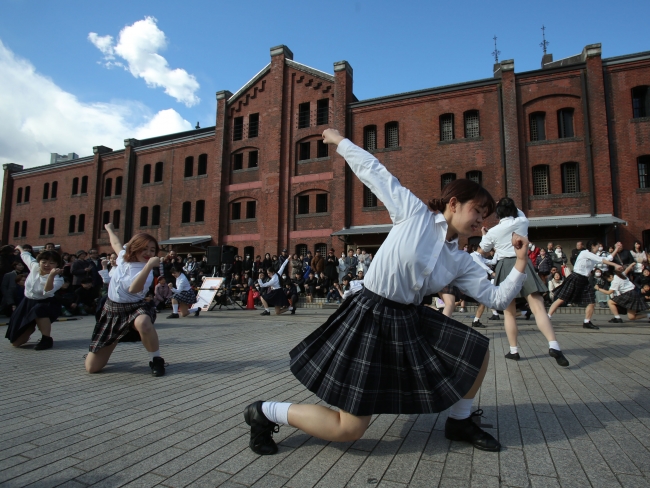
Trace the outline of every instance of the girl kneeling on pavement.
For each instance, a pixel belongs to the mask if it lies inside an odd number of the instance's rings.
[[[176,319],[180,317],[184,317],[192,313],[198,317],[200,313],[200,307],[189,309],[189,307],[197,302],[196,294],[191,287],[189,280],[187,276],[182,269],[172,267],[170,271],[176,282],[176,287],[169,283],[169,288],[172,292],[172,305],[173,309],[171,314],[166,318],[171,319]]]

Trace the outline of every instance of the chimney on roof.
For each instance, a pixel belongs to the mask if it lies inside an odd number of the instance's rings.
[[[553,55],[550,53],[544,53],[541,62],[541,68],[543,69],[545,66],[546,65],[553,62]]]
[[[71,161],[72,160],[77,159],[80,157],[75,153],[69,153],[66,155],[61,155],[57,153],[51,153],[50,164],[55,164],[55,163]]]

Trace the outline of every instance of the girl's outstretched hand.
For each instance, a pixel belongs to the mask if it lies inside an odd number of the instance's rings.
[[[333,144],[337,145],[345,138],[340,135],[339,130],[333,129],[327,129],[323,131],[322,135],[324,143],[329,144]]]
[[[514,246],[518,258],[528,258],[528,253],[527,255],[529,241],[528,241],[527,237],[522,236],[517,234],[513,232],[512,237],[512,245]]]
[[[108,223],[104,226],[107,231],[110,232],[114,231],[114,227],[112,223]]]

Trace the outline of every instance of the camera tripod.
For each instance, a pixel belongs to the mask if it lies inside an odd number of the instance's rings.
[[[240,310],[244,310],[244,307],[237,301],[232,298],[230,285],[231,283],[230,279],[227,279],[220,289],[221,294],[218,293],[213,304],[209,309],[209,311],[213,311],[218,305],[220,310],[224,306],[229,310],[236,310],[238,306]],[[221,269],[221,276],[228,276],[229,272],[232,267],[230,264],[222,264]]]

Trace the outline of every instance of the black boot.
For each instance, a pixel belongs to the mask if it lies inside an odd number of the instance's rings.
[[[480,428],[473,418],[482,416],[483,411],[480,409],[473,413],[466,419],[459,420],[448,418],[445,425],[445,437],[450,440],[455,441],[461,441],[468,442],[478,449],[488,451],[499,451],[501,447],[500,443],[491,435]]]
[[[42,337],[34,348],[34,350],[44,350],[49,349],[53,347],[53,339],[49,336],[42,336]]]
[[[554,358],[556,359],[557,364],[563,367],[567,367],[569,366],[569,362],[563,354],[562,352],[552,348],[550,348],[549,351],[549,355]]]
[[[258,401],[251,404],[244,409],[244,417],[246,422],[251,428],[251,432],[249,446],[254,452],[260,455],[271,455],[277,453],[278,448],[272,437],[274,432],[279,432],[279,425],[269,420],[264,414],[262,410],[262,401]]]
[[[165,375],[165,364],[163,358],[159,357],[154,357],[152,361],[151,360],[149,364],[152,372],[152,375],[157,377]]]

